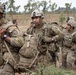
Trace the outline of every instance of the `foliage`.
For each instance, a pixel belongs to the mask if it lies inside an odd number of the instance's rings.
[[[6,8],[7,6],[7,11],[11,14],[12,14],[15,13],[13,14],[17,13],[20,7],[20,6],[21,5],[17,6],[14,5],[15,1],[16,0],[9,0],[5,2]]]
[[[71,7],[72,3],[65,3],[66,8],[65,12],[68,13],[70,12]]]
[[[26,12],[30,13],[35,9],[37,8],[35,0],[28,0],[28,2],[24,7],[24,13],[28,13]]]
[[[28,13],[26,12],[31,13],[33,10],[38,9],[40,10],[40,7],[44,13],[47,12],[50,7],[51,3],[50,5],[50,0],[49,0],[49,4],[47,1],[40,1],[42,2],[33,0],[28,0],[28,2],[24,7],[24,13]],[[47,6],[47,4],[48,4],[48,5]]]
[[[65,20],[65,15],[64,17],[63,13],[61,13],[59,19],[60,24],[62,25],[63,24]]]
[[[43,70],[43,75],[71,75],[76,75],[76,73],[74,71],[70,71],[62,69],[59,69],[57,68],[53,65],[49,67],[47,67],[44,69]],[[40,68],[37,74],[40,75],[42,75],[40,72],[42,72],[40,70],[42,69]]]
[[[55,12],[53,11],[57,8],[57,4],[55,3],[53,3],[51,7],[52,12]]]
[[[56,13],[60,13],[62,10],[64,13],[68,13],[67,14],[71,12],[74,13],[76,12],[76,8],[75,7],[71,8],[72,4],[73,3],[65,3],[65,8],[61,7],[58,7],[58,5],[56,3],[52,3],[52,1],[50,0],[46,1],[48,0],[40,0],[42,1],[36,0],[28,0],[27,4],[24,5],[24,9],[23,12],[20,13],[31,13],[33,10],[37,9],[41,10],[45,13],[51,13],[49,12]],[[5,4],[7,7],[7,11],[10,13],[15,13],[13,14],[18,13],[19,13],[18,11],[20,8],[20,4],[19,6],[15,6],[15,0],[9,0],[5,2]],[[57,6],[58,8],[57,10]]]

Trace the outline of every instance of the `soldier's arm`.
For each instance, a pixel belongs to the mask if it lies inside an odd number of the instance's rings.
[[[12,46],[17,47],[22,47],[24,43],[24,38],[22,37],[10,37],[6,35],[4,35],[4,40],[11,44]]]
[[[23,36],[22,36],[20,31],[19,30],[16,26],[12,25],[13,26],[9,26],[7,31],[6,32],[2,37],[6,42],[11,43],[9,44],[15,47],[19,47],[23,46],[24,40]]]
[[[44,36],[43,38],[45,42],[56,42],[62,40],[64,36],[61,30],[57,27],[52,26],[54,27],[52,28],[51,29],[48,33],[52,33],[48,35],[51,35],[53,32],[53,37]]]
[[[72,36],[72,40],[73,44],[71,48],[71,50],[76,50],[76,33]]]

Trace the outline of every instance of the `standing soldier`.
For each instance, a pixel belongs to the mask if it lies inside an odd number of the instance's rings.
[[[1,6],[0,4],[0,51],[1,55],[0,55],[1,58],[0,59],[2,59],[3,56],[3,60],[0,61],[1,65],[0,63],[1,68],[0,71],[0,75],[15,75],[14,68],[15,67],[17,62],[18,62],[19,58],[18,53],[19,49],[21,48],[24,43],[24,41],[21,34],[20,33],[19,28],[18,30],[16,26],[11,23],[13,22],[9,22],[5,20],[3,16],[4,14],[3,10],[4,11],[2,4]],[[5,47],[6,49],[4,52],[2,47]],[[2,55],[2,57],[1,56]]]
[[[63,53],[63,67],[66,68],[73,68],[71,67],[75,65],[76,64],[73,65],[74,61],[73,56],[74,54],[75,56],[74,51],[72,51],[75,45],[73,41],[75,41],[73,38],[73,37],[76,33],[76,27],[75,29],[76,22],[73,20],[69,20],[67,23],[66,29],[64,30],[63,31],[64,35],[63,44],[63,51],[62,49]]]

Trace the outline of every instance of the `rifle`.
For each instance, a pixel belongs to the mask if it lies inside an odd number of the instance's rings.
[[[29,68],[31,68],[33,64],[34,64],[37,59],[39,55],[39,52],[37,52],[37,54],[32,62],[29,66]]]
[[[6,48],[13,60],[16,65],[17,63],[12,54],[6,42],[4,40],[4,44]]]

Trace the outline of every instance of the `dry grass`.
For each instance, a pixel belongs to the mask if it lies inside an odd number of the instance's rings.
[[[20,26],[21,24],[22,26],[25,25],[29,25],[31,21],[31,15],[29,14],[25,14],[27,15],[21,14],[23,15],[13,15],[13,19],[17,19]],[[44,20],[48,21],[46,22],[58,21],[59,19],[59,14],[45,14],[44,18],[46,18]],[[11,15],[7,15],[6,19],[7,18],[9,19],[12,20],[12,16]]]
[[[13,19],[17,19],[18,23],[18,25],[19,25],[21,29],[27,27],[25,28],[29,27],[31,20],[31,14],[23,14],[21,15],[13,15]],[[60,14],[45,14],[44,19],[46,22],[51,22],[55,21],[59,23],[59,18]],[[12,16],[10,15],[6,15],[6,19],[7,18],[10,20],[12,20]],[[70,16],[74,16],[75,18],[75,14],[69,14]],[[67,17],[69,15],[66,14],[63,16]]]
[[[13,19],[17,19],[18,21],[18,25],[24,27],[24,26],[29,27],[31,20],[31,14],[23,14],[21,15],[13,15]],[[47,22],[53,22],[54,21],[59,22],[59,18],[60,14],[45,14],[44,18],[46,19],[43,19]],[[10,20],[12,20],[12,16],[10,15],[6,15],[6,19],[7,18]],[[75,14],[69,14],[69,15],[65,14],[64,16],[66,17],[70,15],[71,16],[74,16],[75,18]]]

